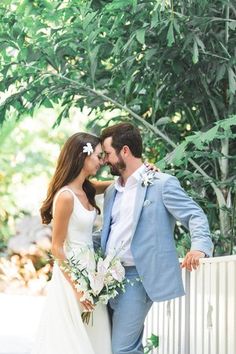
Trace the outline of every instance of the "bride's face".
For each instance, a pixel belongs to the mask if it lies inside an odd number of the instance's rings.
[[[84,162],[84,164],[83,168],[86,173],[88,176],[92,176],[96,175],[96,174],[99,169],[103,164],[103,153],[102,149],[101,144],[98,144],[91,155],[87,156]]]

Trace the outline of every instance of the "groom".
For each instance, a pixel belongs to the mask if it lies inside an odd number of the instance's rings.
[[[112,340],[113,354],[143,354],[142,337],[145,318],[151,306],[153,301],[163,301],[184,295],[180,268],[173,235],[176,220],[180,221],[190,231],[192,243],[191,248],[181,265],[189,270],[198,268],[200,258],[212,255],[212,244],[207,219],[201,208],[186,194],[175,177],[164,173],[157,173],[153,175],[146,171],[141,158],[142,154],[142,141],[139,130],[129,123],[121,123],[107,128],[100,134],[105,154],[105,162],[110,168],[112,174],[120,177],[106,192],[104,204],[104,222],[101,240],[102,248],[108,253],[115,250],[125,266],[126,277],[134,282],[134,286],[128,285],[125,293],[121,293],[109,302],[112,319]],[[138,277],[142,281],[135,281]]]

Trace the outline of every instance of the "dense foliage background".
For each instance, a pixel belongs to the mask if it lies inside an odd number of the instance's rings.
[[[236,7],[233,1],[223,0],[139,1],[135,0],[91,1],[54,1],[38,0],[32,1],[4,1],[0,4],[0,89],[1,93],[0,122],[5,122],[2,136],[8,136],[7,129],[14,131],[26,115],[34,116],[39,107],[57,109],[57,116],[53,126],[63,125],[73,109],[89,107],[90,116],[86,129],[99,134],[100,129],[108,123],[128,119],[139,126],[143,134],[145,146],[145,157],[159,165],[161,169],[176,175],[187,190],[201,205],[208,215],[215,245],[215,255],[236,253],[235,217],[236,205],[236,166],[235,162],[236,112],[235,94],[236,90]],[[6,195],[6,189],[12,183],[11,174],[15,166],[8,172],[6,154],[14,154],[14,143],[10,146],[4,145],[2,150],[0,170],[2,178],[1,197]],[[189,236],[179,224],[176,230],[176,238],[179,252],[182,256],[189,245]],[[3,219],[5,225],[9,223],[12,213],[6,212]],[[47,165],[47,156],[38,159],[38,166]],[[21,151],[30,141],[30,136],[17,147]],[[23,167],[18,173],[26,176]],[[32,174],[38,174],[37,169],[32,169]],[[49,137],[54,130],[50,126]],[[15,121],[10,123],[13,116]]]

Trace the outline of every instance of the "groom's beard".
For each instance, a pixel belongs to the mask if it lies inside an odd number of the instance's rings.
[[[112,175],[116,176],[120,176],[122,171],[126,169],[126,165],[124,161],[121,156],[118,155],[118,162],[114,164],[110,164],[109,162],[108,166],[110,167],[110,171]]]

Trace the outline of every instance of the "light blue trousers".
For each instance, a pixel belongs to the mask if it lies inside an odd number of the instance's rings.
[[[112,325],[112,346],[113,354],[142,354],[144,353],[142,341],[145,317],[152,305],[152,302],[148,296],[141,282],[134,280],[139,277],[135,267],[125,267],[126,271],[126,278],[133,282],[134,286],[127,284],[125,293],[118,294],[115,299],[110,300],[109,305],[109,309]]]

